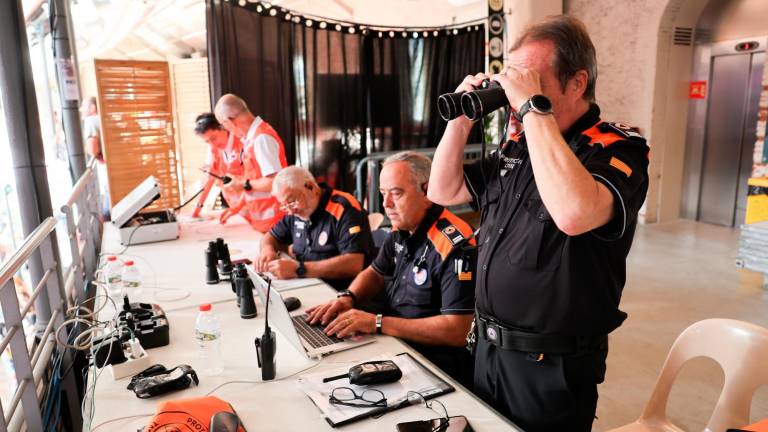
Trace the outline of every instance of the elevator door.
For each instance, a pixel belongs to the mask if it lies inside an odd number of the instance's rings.
[[[743,223],[746,207],[747,180],[752,169],[752,157],[756,132],[757,115],[765,53],[758,53],[716,56],[712,58],[711,86],[707,116],[698,217],[699,221],[728,226],[733,226]]]

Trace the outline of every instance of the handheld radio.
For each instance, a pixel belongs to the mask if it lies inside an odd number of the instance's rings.
[[[265,331],[261,338],[256,337],[255,342],[258,364],[262,371],[262,380],[266,381],[274,379],[276,375],[276,364],[275,360],[276,344],[275,334],[270,328],[268,322],[268,312],[270,300],[271,286],[271,278],[267,278],[267,289],[265,313]]]

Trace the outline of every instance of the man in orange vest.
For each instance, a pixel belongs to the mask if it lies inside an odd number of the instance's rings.
[[[261,232],[267,232],[281,219],[283,215],[276,200],[271,194],[272,183],[274,175],[287,165],[284,146],[276,131],[265,121],[251,113],[244,100],[232,94],[224,94],[216,104],[214,112],[217,119],[225,129],[237,137],[227,151],[231,158],[235,158],[243,168],[242,174],[229,183],[227,187],[243,190],[241,202],[229,203],[230,207],[219,218],[223,224],[234,214],[240,214],[247,219],[254,229]]]

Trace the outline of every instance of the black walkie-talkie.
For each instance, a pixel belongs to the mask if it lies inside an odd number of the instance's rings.
[[[266,278],[267,282],[267,290],[265,312],[265,331],[261,338],[256,337],[255,342],[258,364],[262,371],[262,380],[266,381],[274,379],[276,375],[276,364],[275,360],[276,344],[275,334],[270,328],[268,322],[268,312],[270,300],[271,286],[271,278]]]

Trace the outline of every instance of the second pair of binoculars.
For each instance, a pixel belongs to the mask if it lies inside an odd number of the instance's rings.
[[[223,238],[217,238],[216,241],[209,242],[208,247],[205,252],[206,262],[206,283],[211,284],[217,284],[221,280],[220,275],[226,278],[231,277],[233,267],[228,247]]]
[[[254,284],[249,274],[245,264],[239,263],[232,273],[231,282],[232,291],[237,295],[237,306],[240,310],[240,316],[244,319],[249,319],[257,316],[257,311],[253,291],[255,288]]]
[[[498,82],[486,78],[476,90],[465,92],[447,93],[438,97],[438,110],[441,117],[446,121],[452,120],[463,114],[471,120],[475,121],[480,119],[494,111],[510,104],[504,91]]]

